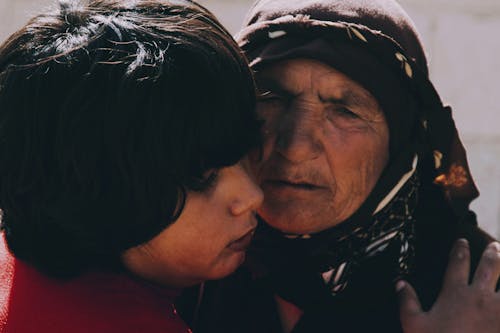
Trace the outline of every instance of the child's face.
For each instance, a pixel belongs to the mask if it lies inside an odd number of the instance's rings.
[[[255,212],[262,202],[263,195],[260,189],[253,181],[242,164],[239,163],[233,166],[220,169],[217,178],[212,187],[203,192],[188,192],[185,206],[179,218],[150,241],[126,251],[123,256],[123,261],[130,271],[148,280],[169,286],[182,287],[194,284],[209,279],[216,279],[221,278],[233,272],[243,261],[245,257],[245,251],[250,242],[257,224],[255,216]]]

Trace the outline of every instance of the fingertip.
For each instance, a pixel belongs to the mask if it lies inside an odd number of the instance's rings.
[[[396,283],[397,296],[399,300],[400,317],[403,318],[411,317],[418,314],[422,312],[420,303],[419,298],[416,292],[411,285],[411,284],[406,281],[401,280]]]
[[[469,243],[467,239],[465,238],[459,238],[458,240],[457,238],[456,245],[467,246],[468,248],[469,244]]]
[[[468,257],[469,253],[469,243],[466,238],[461,238],[456,241],[454,246],[450,254],[451,254],[452,258],[458,259],[459,261],[463,260]]]
[[[404,280],[401,280],[397,281],[397,282],[395,286],[396,292],[399,292],[403,290],[406,286],[406,282]]]
[[[500,275],[500,244],[497,242],[492,242],[487,245],[482,255],[473,277],[472,281],[472,285],[481,290],[488,291],[496,290],[496,286],[498,282]]]
[[[490,243],[489,242],[488,247],[491,249],[497,252],[500,252],[500,244],[497,242],[495,241]]]

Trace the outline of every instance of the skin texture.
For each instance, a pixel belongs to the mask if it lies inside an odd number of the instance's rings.
[[[137,275],[150,281],[173,287],[183,287],[191,285],[207,280],[221,278],[233,272],[244,260],[246,247],[249,243],[257,224],[255,214],[263,199],[262,191],[256,185],[240,162],[236,165],[218,170],[217,178],[211,188],[203,192],[188,192],[185,206],[179,218],[154,238],[145,244],[127,250],[123,256],[123,262],[128,269]]]
[[[287,233],[303,234],[317,232],[339,224],[354,213],[368,196],[379,178],[388,161],[389,130],[383,113],[374,97],[363,87],[340,72],[321,62],[307,59],[294,59],[277,63],[258,72],[256,77],[259,90],[258,114],[266,121],[263,127],[264,142],[262,154],[253,158],[253,168],[266,199],[259,212],[269,224]]]
[[[444,285],[439,297],[429,312],[424,312],[421,308],[418,298],[412,286],[405,282],[401,281],[396,285],[400,300],[400,316],[403,329],[407,333],[456,332],[477,332],[488,333],[499,332],[500,322],[500,295],[496,290],[497,281],[500,277],[500,244],[496,242],[489,244],[482,256],[471,283],[469,283],[470,267],[470,250],[466,240],[460,239],[456,243],[451,252],[450,259],[444,281]]]

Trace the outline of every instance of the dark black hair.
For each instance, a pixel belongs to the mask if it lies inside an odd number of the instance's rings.
[[[88,270],[120,267],[119,259],[124,250],[147,241],[159,233],[179,216],[188,190],[205,191],[213,179],[211,171],[234,164],[259,142],[259,123],[254,112],[255,87],[247,63],[233,39],[208,10],[193,2],[184,0],[113,1],[109,0],[61,1],[56,9],[34,18],[0,47],[0,204],[3,213],[2,224],[8,245],[13,253],[46,273],[56,276],[74,276]]]

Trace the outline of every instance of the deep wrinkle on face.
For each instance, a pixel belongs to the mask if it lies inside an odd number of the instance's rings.
[[[344,221],[358,209],[374,187],[388,160],[389,131],[384,115],[375,98],[359,84],[328,65],[314,60],[304,59],[295,59],[277,63],[263,69],[256,74],[259,93],[257,111],[265,121],[263,128],[264,141],[262,159],[253,161],[253,169],[265,194],[265,201],[259,212],[270,225],[290,233],[311,233],[321,231]]]

